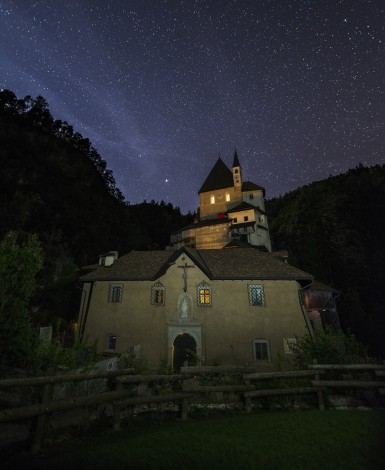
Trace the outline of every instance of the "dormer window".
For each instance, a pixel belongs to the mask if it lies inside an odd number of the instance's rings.
[[[226,198],[226,202],[230,202],[230,194],[228,193],[226,193],[225,198]]]
[[[216,196],[212,195],[210,197],[210,204],[215,204],[215,197]]]

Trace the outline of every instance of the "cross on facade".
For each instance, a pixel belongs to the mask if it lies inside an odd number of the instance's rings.
[[[184,281],[184,287],[183,289],[186,294],[187,290],[187,269],[190,268],[194,268],[194,265],[190,266],[186,264],[188,263],[186,261],[185,264],[181,266],[178,266],[178,268],[180,268],[184,270],[182,277],[183,277]]]

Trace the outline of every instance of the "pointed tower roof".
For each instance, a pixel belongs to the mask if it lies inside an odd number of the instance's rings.
[[[233,187],[233,177],[232,172],[220,158],[220,156],[209,174],[203,184],[198,193],[206,192],[229,187]]]
[[[236,167],[240,167],[240,164],[239,159],[237,154],[237,150],[235,148],[234,155],[233,164],[233,168]]]

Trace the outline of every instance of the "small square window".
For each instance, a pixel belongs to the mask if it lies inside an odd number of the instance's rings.
[[[249,221],[248,216],[244,216],[244,221],[248,221],[248,219]]]
[[[237,223],[237,218],[233,218],[233,223]]]
[[[269,362],[270,360],[269,342],[267,340],[257,339],[259,340],[254,340],[254,357],[255,361],[262,362]]]
[[[117,335],[109,335],[108,340],[108,349],[111,350],[115,350],[116,346]]]
[[[122,294],[123,286],[122,284],[118,284],[112,283],[114,284],[109,284],[108,301],[110,303],[121,303],[122,301]]]
[[[248,285],[249,304],[253,306],[264,306],[265,304],[264,293],[263,286],[261,285]]]
[[[252,194],[251,195],[250,193],[249,198],[251,201],[254,197],[254,195]]]
[[[198,305],[203,306],[211,306],[212,304],[212,297],[211,286],[206,283],[207,282],[201,282],[197,287],[197,301]]]

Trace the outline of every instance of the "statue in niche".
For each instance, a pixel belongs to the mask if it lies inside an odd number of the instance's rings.
[[[194,320],[194,317],[192,313],[192,299],[190,295],[186,293],[182,293],[178,298],[177,303],[177,312],[175,316],[173,317],[177,320]]]

